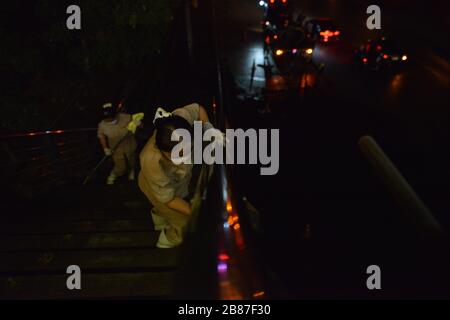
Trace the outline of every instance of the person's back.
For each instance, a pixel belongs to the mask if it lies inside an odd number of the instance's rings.
[[[128,131],[128,125],[132,120],[132,116],[125,113],[116,113],[111,103],[103,105],[103,113],[104,119],[99,123],[97,134],[106,156],[112,156],[114,167],[107,180],[107,184],[111,185],[115,183],[116,178],[128,173],[129,180],[134,180],[135,174],[135,154],[137,146],[136,140],[133,134]]]
[[[138,177],[139,187],[153,206],[152,213],[155,229],[162,231],[156,247],[163,248],[171,248],[183,243],[183,230],[189,219],[191,212],[191,207],[187,197],[189,193],[189,185],[192,175],[193,164],[175,160],[190,159],[190,154],[177,155],[180,159],[175,159],[172,151],[181,141],[173,141],[172,138],[176,130],[182,129],[191,132],[195,121],[200,121],[205,125],[210,123],[204,108],[197,104],[193,104],[177,109],[171,114],[159,108],[155,120],[156,130],[140,154],[141,170]]]
[[[113,121],[102,120],[99,125],[99,129],[107,138],[111,149],[115,149],[116,147],[120,147],[124,144],[128,143],[133,140],[134,140],[134,136],[130,134],[128,135],[129,131],[126,129],[132,118],[130,114],[122,113],[118,113],[116,117]],[[119,146],[119,142],[125,137],[127,138]]]

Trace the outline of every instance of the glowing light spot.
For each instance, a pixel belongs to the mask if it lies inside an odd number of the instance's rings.
[[[229,260],[229,256],[226,254],[220,254],[219,256],[219,260],[222,261],[227,261]]]
[[[399,93],[402,87],[403,81],[403,73],[402,75],[401,73],[394,76],[390,84],[390,93],[393,95],[395,95]]]
[[[228,213],[231,213],[233,209],[232,205],[230,201],[227,201],[226,209]]]
[[[217,267],[218,272],[221,273],[225,273],[228,269],[227,263],[221,262],[220,262]]]

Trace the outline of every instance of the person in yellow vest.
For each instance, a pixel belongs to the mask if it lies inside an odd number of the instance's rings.
[[[137,142],[134,135],[127,128],[130,123],[133,119],[131,115],[123,112],[116,112],[112,103],[108,103],[102,106],[102,116],[103,120],[99,123],[97,135],[106,156],[112,156],[114,167],[107,179],[107,184],[112,185],[118,177],[128,174],[128,178],[131,182],[135,179],[136,155]]]

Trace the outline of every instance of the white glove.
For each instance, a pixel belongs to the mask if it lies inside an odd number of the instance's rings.
[[[111,156],[112,154],[112,153],[111,149],[107,148],[104,149],[105,156]]]

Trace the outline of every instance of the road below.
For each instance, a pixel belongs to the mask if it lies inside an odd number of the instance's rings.
[[[365,281],[365,268],[377,260],[389,270],[387,277],[396,283],[387,294],[393,296],[437,294],[442,289],[431,275],[422,276],[412,289],[407,279],[423,266],[411,256],[424,260],[439,274],[439,262],[432,264],[433,258],[413,246],[398,209],[358,149],[358,139],[367,133],[376,139],[442,224],[448,229],[450,207],[447,200],[450,192],[450,156],[447,146],[450,140],[450,115],[448,107],[450,100],[450,64],[445,55],[447,49],[439,37],[448,26],[448,22],[437,18],[442,6],[420,5],[418,1],[388,3],[382,4],[382,30],[374,32],[365,28],[367,4],[363,1],[299,1],[295,3],[297,13],[301,12],[310,17],[332,17],[341,28],[344,39],[336,45],[318,46],[314,53],[314,63],[325,63],[323,78],[311,80],[318,81],[315,93],[300,102],[287,102],[271,114],[260,114],[249,101],[237,100],[232,107],[233,125],[238,127],[280,128],[280,173],[275,177],[260,177],[258,168],[246,166],[237,169],[242,177],[242,188],[251,201],[262,211],[267,238],[267,256],[273,266],[300,296],[323,295],[336,297],[366,294],[360,287]],[[222,47],[226,61],[242,94],[248,93],[252,63],[263,63],[262,32],[260,23],[264,13],[255,0],[231,1],[220,4]],[[352,64],[353,49],[368,38],[374,38],[381,35],[386,35],[398,41],[408,52],[410,62],[406,68],[397,72],[364,72]],[[265,84],[263,69],[257,68],[252,92],[258,92]],[[401,271],[412,265],[410,274]]]

